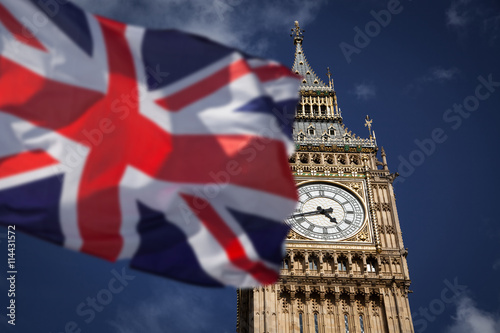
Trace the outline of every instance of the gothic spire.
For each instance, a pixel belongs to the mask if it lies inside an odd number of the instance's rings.
[[[298,21],[295,21],[295,26],[292,30],[291,38],[292,36],[295,46],[295,56],[292,71],[301,77],[302,81],[299,92],[300,100],[296,109],[293,131],[294,139],[297,144],[307,147],[313,145],[327,147],[341,147],[345,152],[354,147],[357,152],[364,147],[375,148],[376,144],[375,134],[371,127],[371,119],[367,118],[366,125],[369,129],[370,135],[368,139],[364,139],[354,134],[345,127],[338,104],[331,71],[328,67],[326,75],[327,79],[326,85],[315,73],[306,58],[303,49],[304,31],[300,27]]]
[[[303,37],[303,33],[306,30],[301,30],[298,21],[295,21],[295,28],[291,29],[293,33],[291,35],[294,39],[294,43],[296,47],[294,63],[292,69],[296,74],[300,75],[303,79],[301,86],[301,90],[312,90],[329,91],[333,89],[325,84],[316,74],[308,63],[306,58],[302,47]]]

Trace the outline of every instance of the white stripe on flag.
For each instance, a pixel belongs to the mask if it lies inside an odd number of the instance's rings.
[[[49,51],[45,52],[17,41],[7,29],[0,22],[0,36],[3,40],[0,44],[0,54],[10,60],[21,65],[42,76],[60,82],[105,93],[107,89],[108,71],[106,50],[100,26],[95,17],[86,13],[90,31],[92,36],[93,52],[92,56],[88,55],[77,45],[37,7],[28,1],[10,0],[2,0],[2,3],[19,22],[28,26],[36,39]]]
[[[89,151],[87,147],[68,139],[60,134],[35,125],[22,119],[0,111],[0,129],[10,133],[15,140],[6,142],[11,148],[23,148],[15,153],[39,150],[44,151],[61,163],[49,166],[42,166],[37,169],[0,179],[0,189],[27,184],[48,177],[57,175],[62,183],[62,187],[59,211],[60,215],[61,230],[65,238],[64,246],[78,251],[82,243],[77,220],[77,197],[81,176]]]
[[[180,193],[199,196],[208,201],[235,234],[239,235],[239,239],[249,259],[255,261],[260,261],[272,269],[278,269],[275,265],[264,261],[259,257],[248,237],[227,210],[228,207],[247,213],[257,215],[280,222],[284,219],[283,212],[290,211],[295,207],[295,201],[263,192],[232,185],[224,185],[218,195],[212,199],[201,196],[205,186],[219,186],[215,184],[184,184],[160,181],[152,178],[132,167],[128,167],[120,185],[120,204],[124,218],[120,232],[124,241],[124,246],[119,257],[121,259],[133,257],[139,247],[140,237],[137,231],[137,225],[139,221],[139,213],[137,207],[138,200],[151,208],[165,213],[165,217],[184,232],[203,269],[213,278],[222,283],[237,286],[254,286],[260,284],[250,274],[233,265],[228,258],[224,249],[198,219],[180,196]]]

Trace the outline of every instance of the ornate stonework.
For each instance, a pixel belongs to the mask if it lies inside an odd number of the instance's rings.
[[[354,236],[347,239],[344,241],[353,242],[370,242],[371,240],[367,226],[366,225],[363,229]]]
[[[373,130],[373,121],[367,115],[365,123],[369,133],[368,138],[362,138],[349,131],[343,123],[330,71],[328,70],[328,84],[323,82],[306,60],[302,46],[303,38],[302,31],[297,22],[292,34],[296,48],[294,65],[292,70],[304,78],[299,92],[301,100],[297,107],[293,134],[297,151],[289,157],[289,163],[298,187],[304,189],[307,184],[329,184],[354,193],[365,211],[364,220],[356,232],[336,241],[314,240],[291,230],[286,241],[286,252],[279,281],[274,285],[238,291],[238,323],[237,332],[292,333],[397,333],[414,332],[408,300],[410,280],[406,258],[408,251],[404,247],[396,209],[394,192],[392,183],[396,175],[389,172],[385,153],[381,147],[381,161],[376,157],[379,150]]]
[[[294,240],[307,240],[309,239],[305,237],[300,235],[294,231],[292,230],[290,230],[289,235],[288,233],[287,239]]]
[[[362,197],[364,196],[363,185],[363,183],[361,182],[346,182],[343,184],[347,186],[350,188],[355,192]]]

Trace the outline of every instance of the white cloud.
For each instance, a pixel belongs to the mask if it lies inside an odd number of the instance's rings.
[[[440,67],[433,67],[428,70],[425,74],[417,78],[404,89],[404,92],[409,95],[414,97],[420,94],[423,90],[426,85],[435,82],[442,83],[450,81],[456,78],[460,74],[460,70],[456,67],[452,67],[447,69]]]
[[[463,27],[469,22],[469,18],[467,16],[466,12],[459,12],[456,7],[451,7],[447,10],[446,15],[446,23],[448,26],[457,27]]]
[[[467,9],[466,6],[469,1],[467,0],[459,0],[457,1],[453,1],[451,5],[447,10],[445,14],[446,16],[446,24],[451,27],[458,28],[462,28],[466,26],[471,20],[470,13]]]
[[[372,84],[362,83],[360,84],[355,84],[354,90],[353,92],[358,100],[367,100],[375,97],[376,95],[376,89],[374,85]]]
[[[496,333],[500,332],[500,316],[495,316],[492,314],[478,308],[470,298],[466,297],[463,297],[457,301],[457,308],[456,315],[453,319],[453,324],[446,329],[445,333]]]
[[[484,32],[488,37],[490,45],[494,45],[498,40],[498,38],[500,35],[500,15],[490,17],[483,20],[483,30]]]
[[[498,6],[494,4],[494,2],[489,3],[467,0],[453,0],[450,6],[445,13],[446,21],[446,25],[457,33],[460,38],[464,37],[470,32],[480,31],[481,37],[485,38],[491,46],[496,44],[500,35],[500,16],[498,13]],[[472,28],[479,28],[477,30]]]
[[[286,35],[293,26],[294,20],[299,20],[301,24],[305,26],[314,19],[325,0],[317,1],[287,0],[263,1],[221,0],[135,0],[124,3],[120,0],[108,0],[104,2],[99,0],[72,0],[92,12],[129,23],[147,26],[153,28],[175,28],[202,35],[231,46],[240,48],[249,53],[260,55],[264,55],[274,37],[272,34]],[[255,39],[257,34],[270,36],[263,39]]]
[[[447,69],[445,69],[440,67],[436,67],[430,69],[427,74],[417,79],[417,81],[424,82],[428,82],[437,81],[442,82],[451,80],[455,78],[459,73],[460,72],[458,68],[454,67]]]

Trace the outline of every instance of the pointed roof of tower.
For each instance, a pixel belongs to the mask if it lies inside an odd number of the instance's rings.
[[[367,126],[370,132],[370,138],[362,138],[351,132],[343,123],[341,112],[338,106],[331,71],[327,68],[327,73],[328,80],[326,85],[316,74],[306,59],[302,46],[304,30],[301,30],[298,21],[295,21],[295,26],[291,31],[296,49],[294,62],[292,70],[303,78],[300,88],[301,101],[298,106],[293,127],[293,138],[299,150],[311,150],[312,146],[321,147],[319,151],[349,151],[353,149],[358,152],[365,148],[376,149],[377,145],[375,135],[371,130],[371,120],[367,118]]]
[[[331,88],[322,81],[316,74],[312,68],[309,64],[305,56],[302,46],[303,37],[302,34],[305,30],[301,30],[298,21],[295,21],[295,27],[292,31],[292,35],[290,35],[294,37],[294,43],[296,47],[294,63],[292,69],[296,74],[300,75],[303,79],[301,86],[301,90],[331,90]]]

